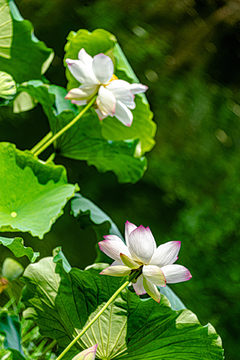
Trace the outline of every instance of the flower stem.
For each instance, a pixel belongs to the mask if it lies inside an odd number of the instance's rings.
[[[124,283],[112,296],[103,307],[89,323],[77,336],[65,349],[57,358],[56,360],[60,360],[70,349],[79,339],[91,326],[99,317],[106,309],[115,299],[124,288],[130,283],[131,279],[130,279],[125,282]]]
[[[81,117],[93,104],[96,99],[97,95],[93,97],[82,111],[69,123],[57,133],[53,136],[46,142],[45,143],[43,142],[43,145],[39,147],[38,145],[40,144],[40,143],[35,146],[36,148],[37,146],[37,150],[34,151],[34,155],[37,156],[41,153],[49,146],[66,131],[78,121]],[[50,134],[49,132],[48,136]]]
[[[46,161],[46,163],[47,163],[54,160],[54,159],[56,155],[56,154],[57,153],[53,152]]]
[[[53,135],[51,131],[39,142],[30,150],[33,154],[45,143],[49,140],[52,136]]]

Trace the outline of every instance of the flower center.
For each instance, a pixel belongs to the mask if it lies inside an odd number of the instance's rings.
[[[143,265],[142,265],[137,269],[131,270],[130,276],[134,274],[135,274],[135,276],[132,280],[132,283],[136,283],[138,278],[142,273],[142,271]]]
[[[104,86],[106,86],[110,84],[113,80],[117,80],[118,78],[114,73],[111,78],[107,84],[104,84]]]

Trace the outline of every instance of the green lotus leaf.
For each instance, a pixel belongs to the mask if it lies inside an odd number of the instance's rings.
[[[116,141],[106,140],[101,133],[101,125],[94,110],[91,109],[81,117],[77,123],[68,130],[58,139],[54,143],[56,153],[69,158],[80,160],[86,160],[89,165],[94,165],[100,172],[113,171],[118,177],[119,182],[125,183],[130,182],[135,183],[142,177],[147,167],[147,161],[145,157],[139,157],[139,139],[132,140]],[[60,130],[72,120],[78,113],[78,108],[68,100],[64,99],[67,90],[58,86],[44,84],[40,81],[32,81],[19,87],[19,92],[26,92],[39,102],[42,106],[45,113],[48,118],[53,135]]]
[[[25,247],[23,244],[23,239],[19,237],[14,238],[10,238],[0,237],[0,244],[10,249],[16,257],[21,257],[25,255],[28,257],[31,262],[34,262],[39,255],[41,255],[37,252],[34,252],[32,248],[30,247]]]
[[[75,192],[79,189],[77,185],[72,185],[67,183],[66,171],[63,166],[57,166],[52,163],[45,164],[41,162],[28,151],[21,151],[16,149],[15,145],[8,143],[0,143],[0,181],[1,185],[0,190],[0,231],[16,231],[29,232],[34,236],[42,238],[44,234],[50,230],[52,225],[59,216],[63,214],[63,208],[68,200],[74,196]]]
[[[211,325],[201,326],[196,317],[190,310],[184,310],[176,311],[172,310],[168,301],[163,294],[159,304],[152,299],[141,300],[136,294],[125,289],[109,306],[99,318],[75,344],[63,359],[70,359],[81,351],[98,343],[96,359],[108,360],[113,359],[133,360],[146,359],[150,360],[157,359],[219,360],[224,358],[220,339]],[[55,265],[52,258],[48,257],[41,260],[37,263],[29,265],[22,276],[26,286],[23,293],[23,300],[27,308],[24,313],[24,317],[36,321],[42,334],[56,339],[59,343],[60,350],[64,349],[77,335],[81,330],[100,310],[113,294],[123,283],[125,279],[99,275],[99,273],[106,264],[95,264],[84,271],[74,268],[67,274],[64,270],[60,261]]]
[[[0,24],[1,28],[0,45],[0,69],[10,74],[18,84],[31,79],[41,79],[43,74],[50,64],[54,55],[52,49],[48,48],[44,43],[36,38],[33,32],[32,24],[28,21],[22,18],[13,0],[0,0]],[[7,46],[5,51],[2,50],[1,45],[1,40],[5,50],[5,45]],[[2,34],[2,29],[4,29],[4,34]]]
[[[55,262],[62,261],[62,265],[64,269],[67,273],[70,272],[71,268],[71,266],[63,253],[61,245],[53,250],[53,262]]]
[[[16,84],[11,76],[11,75],[8,74],[4,72],[0,71],[0,106],[9,104],[14,97],[16,93]]]
[[[7,0],[0,0],[0,23],[1,27],[0,46],[0,56],[5,58],[10,59],[11,55],[12,33],[13,35],[13,22]]]

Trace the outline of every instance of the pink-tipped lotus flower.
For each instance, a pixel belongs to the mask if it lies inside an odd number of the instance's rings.
[[[71,89],[68,93],[65,98],[78,105],[84,105],[96,94],[98,94],[96,102],[98,108],[96,111],[100,120],[101,120],[107,116],[115,117],[126,126],[131,126],[133,119],[133,114],[129,109],[135,109],[134,94],[145,92],[148,87],[140,84],[131,84],[124,80],[120,80],[113,74],[114,68],[111,58],[103,54],[98,54],[92,58],[84,49],[81,49],[78,55],[78,60],[65,59],[71,74],[82,84],[80,87]]]
[[[115,260],[111,266],[103,270],[100,274],[115,276],[125,276],[131,274],[135,271],[139,273],[141,271],[140,275],[137,280],[133,285],[135,291],[139,296],[146,293],[159,303],[160,301],[160,294],[156,286],[166,287],[166,283],[176,283],[188,280],[192,277],[188,269],[180,265],[173,264],[178,258],[178,254],[180,249],[181,241],[171,241],[157,247],[155,240],[150,229],[140,225],[139,227],[127,221],[125,225],[125,235],[126,245],[118,236],[112,235],[103,236],[105,240],[99,242],[99,247],[108,256]]]
[[[95,360],[96,353],[98,344],[95,345],[81,352],[72,359],[73,360]]]

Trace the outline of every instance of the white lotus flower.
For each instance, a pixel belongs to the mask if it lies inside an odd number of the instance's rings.
[[[115,260],[111,266],[103,270],[100,274],[115,276],[125,276],[136,272],[137,280],[133,285],[135,291],[139,296],[147,292],[155,301],[160,302],[160,294],[156,286],[166,287],[166,283],[176,283],[189,280],[192,277],[188,269],[180,265],[173,264],[178,258],[178,254],[181,245],[181,241],[171,241],[157,247],[155,240],[149,227],[146,228],[141,225],[139,227],[127,221],[125,225],[125,235],[126,245],[117,235],[110,235],[104,236],[104,240],[98,243],[101,250],[110,257]]]
[[[145,92],[147,90],[147,86],[139,84],[131,84],[124,80],[120,80],[113,74],[114,68],[111,58],[103,54],[98,54],[92,58],[84,49],[81,49],[78,55],[78,60],[65,59],[71,73],[82,85],[78,88],[74,88],[69,91],[65,98],[78,105],[85,105],[94,95],[98,93],[96,101],[98,109],[96,110],[100,119],[101,120],[107,116],[115,117],[126,126],[131,126],[133,119],[133,113],[128,109],[134,109],[136,105],[134,101],[134,94]]]
[[[95,358],[98,344],[95,345],[81,352],[72,359],[73,360],[94,360]]]

